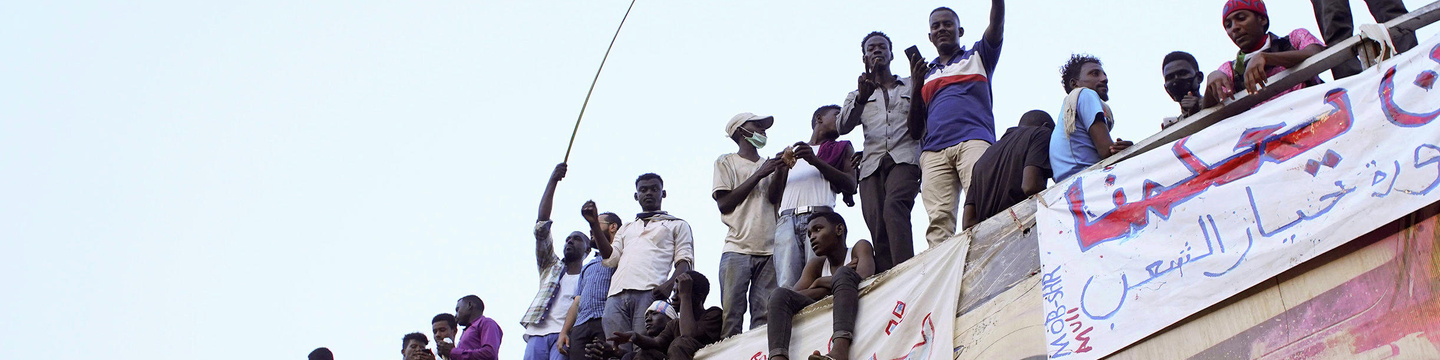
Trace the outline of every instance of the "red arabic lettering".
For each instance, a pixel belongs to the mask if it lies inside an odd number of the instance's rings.
[[[1169,218],[1172,209],[1210,188],[1224,185],[1258,173],[1260,166],[1267,162],[1281,163],[1328,142],[1349,130],[1354,120],[1346,89],[1336,89],[1326,93],[1325,102],[1336,109],[1312,119],[1306,124],[1284,133],[1269,135],[1281,126],[1264,127],[1247,131],[1238,144],[1249,149],[1213,165],[1207,165],[1184,146],[1188,137],[1179,141],[1171,147],[1176,157],[1195,175],[1168,187],[1149,181],[1145,182],[1143,199],[1125,204],[1120,190],[1116,190],[1117,208],[1088,221],[1084,208],[1084,196],[1080,181],[1074,181],[1065,193],[1076,224],[1076,233],[1082,252],[1097,244],[1121,238],[1146,227],[1148,223],[1148,213],[1153,211],[1163,219]],[[1257,134],[1265,134],[1262,140]]]
[[[1397,68],[1393,65],[1384,75],[1379,91],[1383,110],[1388,120],[1395,125],[1403,127],[1414,127],[1428,124],[1440,115],[1440,109],[1426,113],[1412,113],[1401,108],[1395,103],[1394,98],[1395,87],[1394,82],[1394,76]],[[1436,77],[1435,71],[1427,70],[1417,75],[1415,85],[1429,91]],[[1431,49],[1430,59],[1440,64],[1440,44]]]

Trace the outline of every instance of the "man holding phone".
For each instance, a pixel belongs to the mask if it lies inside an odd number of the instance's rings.
[[[415,333],[406,334],[402,339],[402,360],[434,360],[435,356],[427,346],[429,342],[425,335],[416,331]]]
[[[454,315],[447,313],[441,313],[432,318],[432,330],[437,347],[437,352],[440,357],[447,360],[449,359],[449,352],[455,347],[455,340],[459,334],[458,323]]]
[[[892,43],[884,33],[876,31],[868,34],[862,39],[862,60],[866,71],[859,76],[857,90],[849,93],[840,111],[837,126],[840,134],[848,134],[858,126],[863,126],[863,154],[858,162],[858,191],[861,197],[862,213],[875,244],[875,259],[877,271],[884,271],[914,255],[910,215],[920,186],[920,149],[919,134],[924,130],[911,127],[909,120],[911,111],[918,102],[913,102],[912,78],[901,78],[891,73],[890,64],[893,58]]]
[[[933,62],[926,64],[921,61],[912,62],[912,74],[922,86],[914,87],[912,98],[923,105],[911,110],[911,127],[925,129],[921,151],[921,195],[929,220],[925,239],[933,247],[955,235],[961,189],[969,188],[973,166],[996,139],[993,109],[992,78],[1001,52],[1004,24],[1004,0],[992,0],[988,27],[981,38],[968,49],[960,44],[959,39],[965,33],[957,12],[947,7],[935,8],[929,15],[929,38],[938,53]]]

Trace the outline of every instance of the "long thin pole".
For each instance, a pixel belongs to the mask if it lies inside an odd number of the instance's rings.
[[[636,0],[632,0],[615,33],[603,57],[599,67],[585,98],[575,124],[563,162],[568,162],[568,158],[571,152],[584,113],[599,77],[610,52],[631,10]]]

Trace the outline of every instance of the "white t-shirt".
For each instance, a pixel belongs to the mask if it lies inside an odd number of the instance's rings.
[[[543,336],[559,332],[563,328],[563,323],[567,315],[578,289],[578,281],[581,274],[574,274],[564,273],[559,280],[560,287],[548,314],[541,322],[527,328],[524,335],[537,336]]]
[[[824,177],[818,168],[806,161],[800,159],[789,171],[786,185],[781,203],[779,207],[780,211],[794,209],[803,206],[827,206],[832,208],[836,206],[836,194],[832,189],[831,185]]]
[[[832,264],[829,263],[829,259],[827,257],[822,266],[821,273],[821,277],[829,276],[833,275],[831,268]],[[846,250],[846,256],[844,262],[841,266],[847,266],[854,261],[853,255],[854,249],[852,248]]]
[[[772,255],[775,228],[778,218],[776,208],[767,198],[766,194],[772,178],[768,176],[759,182],[743,201],[730,214],[722,214],[722,222],[729,227],[722,251],[760,256]],[[733,153],[720,156],[715,162],[712,194],[716,191],[729,191],[733,190],[755,173],[766,160],[751,161]]]

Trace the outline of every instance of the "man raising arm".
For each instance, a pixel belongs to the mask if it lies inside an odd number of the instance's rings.
[[[528,310],[520,322],[525,329],[524,337],[526,341],[525,360],[566,360],[557,345],[563,325],[576,293],[583,260],[590,246],[590,240],[584,233],[577,231],[570,233],[565,240],[563,259],[556,257],[550,228],[553,223],[550,218],[553,207],[553,199],[558,183],[565,177],[567,165],[560,162],[554,169],[540,201],[538,216],[534,231],[537,261],[540,278],[539,288]]]

